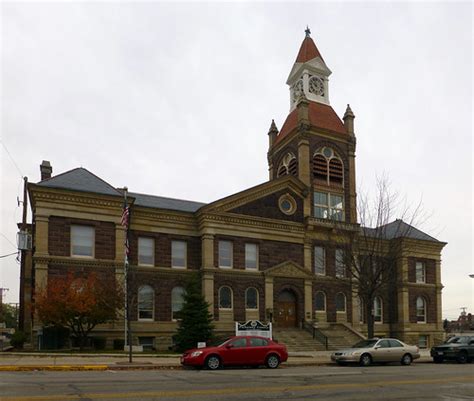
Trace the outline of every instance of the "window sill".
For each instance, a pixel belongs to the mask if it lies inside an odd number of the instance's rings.
[[[171,266],[172,269],[178,269],[183,270],[187,269],[187,266]]]
[[[234,267],[232,266],[219,266],[220,269],[231,269]]]

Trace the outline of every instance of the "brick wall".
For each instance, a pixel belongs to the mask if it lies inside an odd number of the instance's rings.
[[[214,267],[218,267],[219,258],[218,251],[218,244],[219,240],[231,241],[233,244],[233,269],[245,270],[245,243],[253,243],[258,245],[259,251],[259,270],[262,271],[289,260],[293,261],[301,266],[304,264],[304,249],[302,244],[297,244],[275,241],[268,241],[226,236],[215,236],[214,245]]]
[[[350,284],[343,282],[335,280],[327,281],[322,281],[314,280],[313,283],[313,293],[312,298],[313,306],[312,311],[314,314],[315,306],[315,294],[319,291],[323,291],[326,295],[326,313],[328,322],[336,322],[336,293],[342,292],[346,297],[346,305],[347,321],[352,323],[352,295],[350,287]]]
[[[71,225],[83,225],[95,228],[95,259],[106,259],[111,260],[115,259],[115,224],[110,222],[106,222],[66,218],[62,217],[51,216],[49,219],[48,230],[48,250],[51,255],[58,256],[70,256],[71,238]]]
[[[259,297],[259,312],[260,320],[265,320],[265,294],[264,279],[259,277],[245,278],[247,277],[232,277],[228,275],[216,273],[214,279],[214,311],[215,319],[217,320],[219,316],[219,300],[218,298],[219,288],[226,285],[232,289],[233,297],[233,304],[234,320],[242,322],[246,320],[245,309],[245,292],[247,288],[252,287],[257,289]]]
[[[195,237],[175,235],[160,233],[156,233],[131,230],[129,238],[130,244],[130,260],[131,264],[138,265],[138,238],[141,237],[153,238],[155,246],[154,265],[162,267],[171,267],[171,242],[174,240],[185,241],[187,244],[187,268],[195,270],[199,269],[201,264],[201,241],[200,237]]]
[[[436,284],[436,261],[433,259],[420,258],[408,257],[408,282],[416,282],[416,262],[420,262],[424,263],[425,267],[426,283],[429,284]]]
[[[137,320],[138,313],[137,310],[137,298],[138,288],[145,285],[152,287],[155,293],[154,303],[155,309],[154,313],[156,321],[171,321],[172,317],[171,304],[171,293],[173,288],[178,286],[183,288],[185,285],[187,275],[180,274],[172,275],[168,273],[166,274],[161,274],[158,272],[142,272],[140,271],[132,273],[130,277],[132,302],[131,313],[132,320]]]
[[[411,323],[417,323],[416,310],[416,301],[419,296],[421,296],[425,299],[426,305],[426,323],[436,323],[437,316],[436,295],[436,290],[433,288],[409,288],[409,318]]]
[[[304,218],[303,213],[303,202],[301,198],[291,191],[283,190],[264,197],[231,210],[230,212],[267,218],[276,219],[299,222],[303,222]],[[296,202],[297,207],[296,212],[292,215],[288,215],[282,212],[279,207],[279,198],[283,195],[288,193],[293,197]]]

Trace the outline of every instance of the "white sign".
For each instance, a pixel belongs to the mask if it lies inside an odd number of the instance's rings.
[[[197,348],[205,348],[206,346],[206,342],[198,342],[197,344]]]
[[[242,324],[236,321],[236,336],[258,336],[267,338],[272,339],[272,323],[265,324],[257,320],[250,320]]]

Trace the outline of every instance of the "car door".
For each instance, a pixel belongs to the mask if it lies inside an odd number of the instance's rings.
[[[267,339],[256,337],[249,337],[249,348],[250,346],[249,358],[252,364],[264,364],[265,360],[269,347],[268,345],[269,343]]]
[[[400,361],[403,356],[406,352],[407,351],[402,343],[401,344],[398,340],[393,339],[389,340],[388,340],[390,344],[391,348],[390,349],[390,356],[391,360],[389,361]]]
[[[249,356],[250,352],[247,342],[247,337],[240,337],[232,340],[227,343],[221,353],[224,365],[240,365],[248,363]]]
[[[376,362],[389,362],[391,357],[390,344],[388,340],[381,340],[375,345],[373,353],[373,361]]]

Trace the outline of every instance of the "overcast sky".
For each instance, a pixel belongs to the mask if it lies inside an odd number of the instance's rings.
[[[448,244],[442,253],[443,317],[456,318],[463,306],[474,313],[474,280],[467,276],[474,273],[472,223],[472,92],[472,11],[471,2],[289,3],[92,3],[1,3],[1,178],[0,255],[15,252],[16,224],[22,217],[16,198],[21,195],[22,175],[38,182],[40,161],[51,160],[53,175],[82,166],[119,188],[127,185],[131,191],[209,202],[268,180],[267,134],[272,117],[280,129],[289,111],[289,90],[285,83],[309,24],[312,36],[331,72],[329,92],[331,104],[341,118],[348,102],[356,116],[358,186],[371,188],[377,174],[387,173],[394,188],[414,204],[421,199],[431,218],[421,229]],[[9,288],[4,301],[18,302],[19,268],[14,257],[0,258],[0,287]]]

